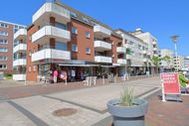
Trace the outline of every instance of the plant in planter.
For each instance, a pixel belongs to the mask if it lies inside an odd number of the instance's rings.
[[[121,95],[120,99],[116,99],[110,100],[107,104],[108,110],[111,115],[112,113],[113,118],[113,122],[114,126],[143,126],[145,125],[144,121],[144,117],[147,112],[148,104],[147,100],[139,99],[134,98],[134,93],[133,95],[134,90],[132,89],[126,88],[122,94]]]

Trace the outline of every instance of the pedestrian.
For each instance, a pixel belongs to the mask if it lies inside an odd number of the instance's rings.
[[[54,83],[57,83],[58,75],[58,71],[56,70],[54,70],[53,75],[53,79]]]

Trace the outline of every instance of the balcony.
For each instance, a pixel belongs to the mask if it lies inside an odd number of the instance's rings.
[[[49,22],[49,18],[51,17],[55,17],[56,21],[59,22],[63,22],[65,23],[70,22],[70,11],[69,11],[58,5],[53,3],[45,3],[32,17],[32,23],[36,25],[41,25],[45,23],[43,22]]]
[[[104,41],[98,40],[97,39],[94,43],[94,47],[96,51],[102,51],[111,50],[112,49],[112,45],[109,43]]]
[[[152,44],[155,45],[158,43],[155,41],[153,41]]]
[[[27,35],[27,30],[25,29],[19,29],[14,35],[14,39],[19,39],[17,40],[25,39]]]
[[[144,57],[143,62],[147,62],[147,58],[145,58]]]
[[[18,81],[22,81],[26,80],[26,74],[13,74],[13,80]]]
[[[127,62],[126,59],[123,59],[119,58],[118,60],[117,58],[117,63],[120,64],[124,65],[128,63]]]
[[[155,47],[154,46],[153,51],[157,51],[157,47]]]
[[[57,40],[55,41],[66,42],[70,41],[70,32],[66,30],[58,28],[59,27],[49,26],[44,26],[44,27],[39,30],[40,31],[35,32],[32,36],[32,42],[35,43],[39,44],[43,44],[49,40],[50,38],[54,38]]]
[[[94,26],[94,31],[95,37],[100,38],[106,38],[111,36],[112,31],[102,26],[98,25]]]
[[[126,48],[124,47],[117,47],[117,53],[120,53],[118,54],[122,53],[126,53]]]
[[[70,53],[69,51],[65,51],[53,49],[46,49],[39,51],[32,54],[32,58],[31,56],[32,62],[34,62],[44,60],[52,59],[57,60],[70,60],[71,58]]]
[[[130,46],[127,42],[127,44],[124,44],[125,49],[126,48],[130,48]]]
[[[27,47],[28,46],[24,43],[21,43],[19,44],[13,48],[13,53],[21,51],[26,51]]]
[[[112,63],[112,58],[111,57],[103,56],[95,56],[95,62],[102,63]]]
[[[13,67],[18,66],[25,66],[26,64],[26,59],[17,59],[13,61]]]
[[[142,51],[143,54],[147,54],[147,51],[145,50]]]
[[[129,53],[128,55],[127,53],[126,58],[128,60],[132,59],[132,57]]]

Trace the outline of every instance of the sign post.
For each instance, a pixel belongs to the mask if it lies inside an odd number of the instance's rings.
[[[165,102],[167,100],[172,100],[181,101],[180,97],[179,99],[180,93],[180,89],[179,78],[178,73],[162,73],[160,74],[162,89],[162,101]],[[165,95],[169,95],[174,97],[168,97]]]

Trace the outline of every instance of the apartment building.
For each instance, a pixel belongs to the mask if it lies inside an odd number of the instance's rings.
[[[125,71],[125,67],[123,67],[127,64],[126,55],[126,49],[123,45],[123,41],[121,36],[115,32],[108,26],[100,22],[95,19],[84,14],[74,9],[59,2],[47,2],[33,15],[32,20],[32,24],[27,30],[27,39],[28,37],[26,55],[27,62],[26,81],[36,81],[42,77],[46,77],[51,76],[49,72],[54,70],[65,71],[68,77],[68,81],[83,80],[87,76],[107,77],[108,74],[114,74],[114,76],[123,75]]]
[[[184,57],[182,56],[176,56],[178,57],[174,57],[174,69],[177,70],[182,70],[184,67]]]
[[[189,72],[189,57],[185,57],[184,60],[184,68],[188,70]]]
[[[170,70],[174,68],[174,52],[172,50],[168,49],[161,49],[160,54],[162,59],[163,58],[168,57],[171,59],[167,60],[161,60],[161,68],[162,66],[164,70],[165,69]]]
[[[142,31],[142,30],[141,28],[137,28],[134,32],[131,32],[131,34],[139,38],[145,42],[148,46],[148,52],[147,56],[148,55],[152,58],[154,56],[159,56],[159,53],[158,42],[157,38],[153,36],[150,32],[146,32]],[[154,65],[150,60],[149,65],[151,69],[151,71],[149,72],[154,73],[155,71],[157,72],[155,65]]]
[[[13,40],[14,34],[18,29],[26,27],[23,25],[21,25],[0,20],[0,72],[4,72],[6,74],[12,74],[13,72],[13,45],[14,41]]]
[[[133,35],[122,29],[119,29],[114,31],[117,31],[115,32],[121,35],[123,40],[123,44],[126,49],[127,54],[126,52],[127,66],[127,70],[128,74],[132,76],[133,75],[146,75],[147,73],[151,68],[149,68],[148,64],[149,60],[148,51],[148,44],[146,43],[142,40],[138,38]]]
[[[21,29],[19,29],[14,35],[14,40],[13,57],[14,57],[13,60],[13,80],[21,81],[26,80],[26,55],[27,43],[26,45],[27,37],[27,30],[23,28]]]

